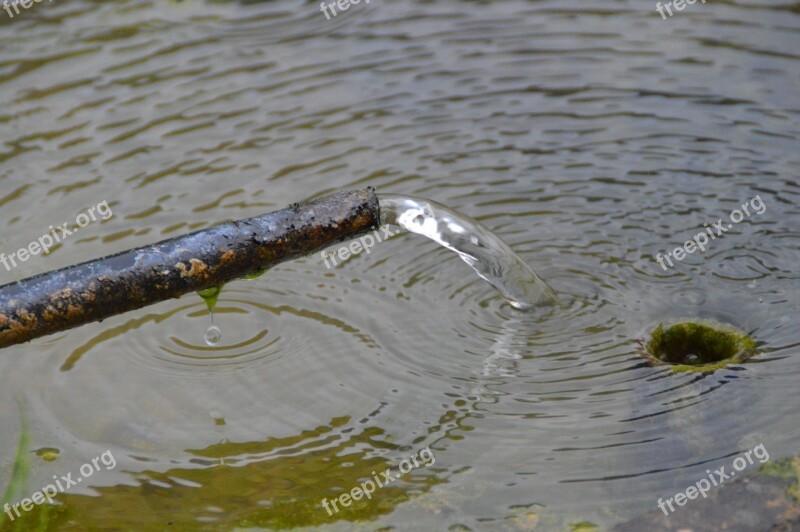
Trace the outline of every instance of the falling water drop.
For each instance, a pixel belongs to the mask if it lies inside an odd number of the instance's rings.
[[[203,290],[198,292],[198,294],[205,302],[209,311],[211,319],[211,323],[205,333],[204,337],[205,343],[209,346],[215,346],[220,342],[222,335],[221,331],[218,327],[214,325],[214,311],[222,286],[221,286]]]
[[[215,408],[209,411],[210,416],[213,420],[216,426],[223,426],[226,424],[223,412]]]
[[[205,342],[209,346],[215,346],[220,342],[222,335],[220,328],[216,326],[212,323],[206,331],[204,337]]]

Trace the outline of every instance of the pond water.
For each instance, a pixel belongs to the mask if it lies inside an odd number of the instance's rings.
[[[773,460],[800,452],[799,368],[800,139],[800,10],[791,2],[697,3],[663,21],[652,2],[361,2],[327,21],[316,2],[55,1],[38,3],[11,18],[0,13],[0,251],[7,255],[106,200],[114,215],[86,225],[51,251],[0,271],[0,284],[234,219],[249,217],[336,190],[373,185],[380,193],[422,196],[473,217],[504,239],[556,291],[562,304],[520,313],[454,255],[429,240],[405,231],[329,268],[320,254],[280,265],[258,278],[226,285],[213,317],[223,336],[214,346],[203,341],[210,319],[204,301],[192,295],[0,351],[0,494],[9,485],[21,432],[28,436],[26,487],[13,493],[14,502],[110,450],[116,460],[69,490],[58,509],[40,507],[23,518],[58,530],[271,527],[422,530],[562,530],[583,521],[606,528],[645,511],[762,442]],[[731,324],[756,338],[760,352],[751,361],[702,376],[649,367],[637,354],[637,343],[662,321],[696,317]],[[429,446],[436,460],[332,516],[320,505]],[[663,269],[656,260],[757,196],[765,205],[695,252]]]

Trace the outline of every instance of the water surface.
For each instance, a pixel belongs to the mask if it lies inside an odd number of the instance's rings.
[[[99,1],[73,0],[38,3],[11,21],[0,11],[0,250],[8,254],[105,199],[115,216],[87,226],[46,257],[35,256],[10,273],[0,266],[0,284],[229,220],[249,217],[339,189],[374,185],[382,193],[421,196],[473,217],[502,238],[555,289],[564,305],[521,314],[450,252],[415,234],[403,233],[329,270],[318,254],[277,267],[260,278],[226,285],[214,314],[223,339],[212,347],[202,340],[210,319],[201,298],[188,296],[0,352],[0,488],[8,482],[21,425],[15,401],[23,401],[34,449],[56,448],[59,459],[47,463],[32,453],[29,492],[111,448],[119,465],[72,490],[51,527],[78,530],[115,522],[128,529],[299,525],[348,531],[357,517],[365,528],[517,530],[537,522],[548,530],[585,520],[607,526],[652,508],[738,453],[763,442],[773,459],[798,453],[800,206],[798,11],[789,1],[698,3],[664,22],[650,2],[365,2],[327,22],[315,2]],[[702,316],[733,324],[756,337],[763,352],[750,363],[702,377],[646,367],[636,355],[636,341],[664,319]],[[331,518],[319,503],[429,444],[437,463],[380,492],[380,500]],[[666,273],[652,256],[677,246],[758,193],[768,209],[749,219]]]

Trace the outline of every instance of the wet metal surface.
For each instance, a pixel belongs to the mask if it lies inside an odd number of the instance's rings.
[[[377,199],[372,188],[353,192],[340,192],[269,214],[219,225],[215,227],[43,274],[0,287],[0,348],[21,343],[49,334],[66,330],[192,292],[211,289],[265,270],[285,261],[313,253],[334,243],[360,236],[379,224],[380,216]]]

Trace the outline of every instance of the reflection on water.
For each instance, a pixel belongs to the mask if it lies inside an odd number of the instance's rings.
[[[275,509],[310,505],[297,519],[313,527],[350,530],[355,514],[312,513],[313,497],[354,486],[353,478],[431,444],[437,459],[418,484],[358,510],[366,528],[510,530],[538,527],[553,531],[584,520],[610,526],[689,486],[730,457],[763,442],[773,460],[798,453],[800,413],[796,407],[800,241],[797,8],[784,2],[698,4],[665,21],[650,6],[635,2],[373,2],[326,21],[317,3],[137,0],[38,3],[12,20],[0,14],[0,252],[8,254],[105,199],[115,215],[10,272],[0,266],[0,284],[233,219],[247,218],[339,189],[373,185],[382,193],[429,197],[471,216],[500,236],[555,289],[563,304],[520,313],[433,241],[404,232],[328,270],[319,255],[286,263],[255,280],[231,283],[222,291],[213,321],[225,334],[214,347],[203,342],[209,309],[192,295],[1,351],[0,409],[0,492],[8,482],[21,429],[15,401],[24,399],[32,449],[59,449],[54,462],[32,455],[28,493],[111,448],[119,466],[64,496],[66,514],[79,523],[161,524],[218,523],[221,529],[279,522]],[[760,354],[748,362],[701,378],[646,366],[636,354],[636,341],[662,321],[688,315],[732,324],[758,339]],[[664,272],[652,255],[682,245],[684,237],[758,194],[770,208],[763,215],[745,220],[707,250]],[[197,449],[218,449],[216,456],[198,456]],[[274,452],[273,442],[298,439]],[[67,519],[53,515],[53,531]]]

